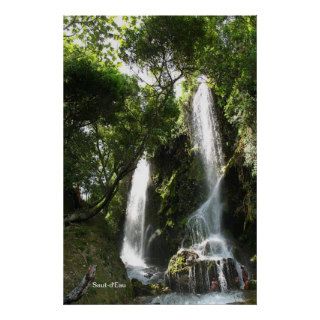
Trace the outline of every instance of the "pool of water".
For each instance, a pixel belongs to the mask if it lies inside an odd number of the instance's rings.
[[[143,283],[144,284],[160,283],[164,283],[164,276],[165,268],[158,267],[154,266],[141,267],[137,266],[133,266],[127,265],[126,268],[128,276],[131,279],[136,279]]]
[[[213,293],[201,294],[189,294],[173,293],[160,295],[152,299],[151,304],[181,304],[179,305],[186,304],[221,304],[219,305],[228,304],[241,304],[245,303],[245,295],[240,291],[232,291],[234,292],[223,293],[217,292]]]
[[[237,304],[256,304],[256,290],[250,290],[246,291],[240,290],[233,290],[235,291],[221,292],[212,292],[204,294],[180,293],[175,292],[167,294],[163,294],[156,296],[140,296],[135,299],[135,304],[153,304],[176,305],[193,305],[200,304],[214,305]],[[164,283],[164,276],[165,268],[161,268],[154,266],[140,267],[127,265],[127,273],[129,278],[138,280],[144,284],[159,283]]]

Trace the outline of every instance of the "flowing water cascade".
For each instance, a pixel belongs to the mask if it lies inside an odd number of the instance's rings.
[[[213,98],[209,89],[205,83],[201,83],[193,99],[192,106],[192,123],[194,144],[199,150],[206,174],[209,196],[205,203],[191,216],[188,222],[188,226],[192,236],[192,245],[202,255],[206,245],[206,250],[205,255],[211,255],[228,256],[229,254],[224,240],[221,234],[221,220],[222,206],[220,196],[222,176],[220,172],[224,164],[224,156],[222,151],[222,147],[217,118],[213,104]]]
[[[150,170],[148,161],[143,157],[139,161],[132,177],[131,188],[127,204],[126,217],[125,223],[123,244],[121,254],[121,258],[125,264],[134,267],[146,267],[145,258],[145,212],[147,193],[147,189],[149,181]]]
[[[139,161],[132,177],[131,188],[127,204],[126,216],[124,230],[124,235],[121,256],[122,261],[125,263],[129,279],[136,279],[145,284],[155,282],[164,274],[157,267],[149,265],[146,262],[148,246],[153,237],[150,234],[152,230],[152,225],[146,225],[146,213],[147,191],[150,178],[150,165],[144,156]]]
[[[192,105],[192,127],[194,144],[199,151],[205,171],[208,191],[208,198],[190,217],[187,224],[187,236],[176,256],[172,258],[169,264],[168,270],[170,270],[170,265],[176,267],[178,261],[185,261],[187,268],[189,268],[188,275],[184,275],[184,269],[180,274],[166,273],[166,282],[174,291],[196,293],[204,293],[210,291],[218,291],[225,292],[230,289],[234,289],[243,288],[243,283],[241,267],[239,263],[234,259],[231,249],[221,230],[221,218],[223,207],[221,199],[221,187],[222,175],[221,170],[224,165],[224,156],[222,150],[221,136],[220,136],[217,116],[211,92],[205,82],[202,82],[193,98]],[[183,281],[187,284],[185,287]]]

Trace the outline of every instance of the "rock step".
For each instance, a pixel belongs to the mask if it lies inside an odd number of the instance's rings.
[[[200,259],[197,253],[191,250],[182,250],[172,257],[169,263],[165,276],[165,282],[168,287],[175,292],[188,293],[206,293],[212,291],[222,291],[236,289],[240,289],[240,282],[234,259],[230,258],[215,260],[210,259],[206,260]]]

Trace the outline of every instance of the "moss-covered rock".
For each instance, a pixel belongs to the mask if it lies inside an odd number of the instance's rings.
[[[227,289],[240,289],[240,281],[238,273],[236,269],[235,261],[231,258],[218,260],[206,259],[201,259],[195,251],[183,249],[171,258],[165,276],[165,284],[170,287],[174,291],[178,292],[205,293],[214,290],[218,291],[222,289],[222,284],[220,274],[223,274],[226,283]]]
[[[182,273],[189,270],[189,267],[193,265],[195,261],[199,258],[199,256],[196,252],[189,250],[182,250],[172,257],[169,263],[168,267],[167,272],[173,275],[180,273]]]
[[[160,230],[159,234],[150,245],[149,251],[150,257],[167,263],[170,257],[174,255],[180,247],[185,235],[186,225],[189,217],[201,204],[206,198],[207,194],[204,170],[200,160],[192,146],[190,138],[187,133],[184,132],[175,137],[165,145],[159,145],[154,155],[150,160],[151,166],[151,182],[148,192],[148,199],[146,209],[148,213],[146,220],[146,225],[152,224],[155,230]]]
[[[131,281],[135,297],[144,296],[152,296],[156,295],[169,293],[171,292],[170,288],[160,283],[152,284],[144,284],[138,280],[136,279],[132,279]]]

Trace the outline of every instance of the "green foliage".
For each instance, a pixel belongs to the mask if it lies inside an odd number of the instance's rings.
[[[251,279],[249,282],[249,290],[256,290],[257,288],[257,280]]]
[[[112,304],[121,303],[125,304],[132,303],[133,295],[133,291],[130,280],[128,279],[124,265],[119,256],[116,239],[110,238],[108,230],[102,216],[93,219],[86,224],[67,226],[64,231],[64,279],[63,283],[65,295],[77,286],[88,270],[89,265],[97,265],[95,280],[96,283],[107,283],[118,282],[127,285],[119,290],[112,288],[101,288],[89,287],[87,293],[78,301],[74,304]]]
[[[192,93],[198,76],[202,74],[206,76],[209,85],[213,87],[216,97],[216,104],[223,109],[226,117],[231,125],[230,140],[237,140],[233,147],[236,148],[240,140],[244,146],[242,150],[245,160],[245,164],[252,169],[252,176],[256,174],[256,48],[256,17],[252,16],[178,16],[153,16],[149,17],[141,17],[135,28],[127,29],[122,33],[122,43],[120,56],[128,63],[134,63],[146,69],[155,77],[158,87],[163,89],[171,85],[182,74],[186,80],[183,86],[184,92],[183,101]]]
[[[188,106],[197,84],[198,77],[203,75],[213,91],[223,132],[224,149],[229,159],[226,171],[235,169],[239,184],[241,201],[232,213],[246,212],[245,227],[249,228],[255,221],[256,152],[256,16],[156,16],[134,17],[72,16],[64,18],[64,138],[65,190],[78,186],[89,192],[92,203],[99,200],[126,168],[123,180],[134,169],[137,161],[144,152],[155,161],[154,182],[161,200],[160,223],[164,236],[168,239],[175,237],[174,241],[178,242],[187,217],[206,195],[201,188],[203,177],[188,137]],[[114,190],[109,208],[105,211],[110,228],[118,227],[124,212],[126,183],[120,183]],[[131,66],[137,66],[152,78],[148,85],[136,76],[127,76],[119,71],[120,59]],[[174,91],[175,83],[183,78],[181,98],[177,101]],[[201,195],[195,200],[195,194]]]
[[[85,125],[97,121],[100,117],[107,123],[110,123],[112,114],[122,107],[125,101],[126,97],[134,95],[138,89],[136,81],[124,75],[120,74],[116,67],[99,61],[96,55],[90,51],[81,48],[74,44],[65,43],[64,52],[64,100],[65,104],[64,113],[64,117],[65,129],[68,130],[74,126]]]
[[[149,196],[155,197],[148,200],[160,204],[147,213],[158,217],[157,222],[161,231],[162,236],[165,240],[167,244],[167,249],[170,255],[174,254],[181,244],[184,235],[187,220],[191,213],[197,208],[207,195],[205,184],[205,176],[200,161],[192,150],[188,136],[184,133],[173,137],[170,141],[163,145],[159,145],[151,161],[153,169],[152,182],[152,186],[155,188],[154,193],[150,193]]]
[[[200,58],[199,63],[202,67],[202,72],[214,80],[216,87],[217,95],[227,98],[232,90],[234,83],[238,80],[241,90],[246,90],[254,97],[256,89],[256,17],[252,16],[222,16],[220,17],[203,17],[206,21],[206,44],[203,49],[203,53]]]
[[[234,147],[235,151],[240,144],[241,148],[236,151],[241,152],[244,158],[244,165],[250,168],[252,176],[255,177],[256,173],[256,17],[252,16],[237,16],[233,17],[206,17],[207,23],[207,44],[204,48],[204,52],[199,62],[203,67],[203,73],[213,79],[217,105],[223,108],[225,117],[231,125],[232,130],[229,135],[229,140],[236,140]]]
[[[79,185],[93,195],[92,200],[96,200],[101,197],[107,188],[114,180],[121,170],[131,162],[134,164],[138,155],[142,153],[141,146],[141,140],[145,132],[138,93],[139,89],[136,80],[121,74],[115,67],[98,60],[95,54],[76,45],[67,43],[65,47],[64,82],[64,121],[65,139],[64,148],[65,170],[65,188],[72,188]]]
[[[189,119],[186,110],[197,85],[197,79],[200,75],[204,75],[208,84],[214,91],[216,105],[222,127],[225,152],[230,159],[228,169],[235,168],[237,173],[240,184],[239,197],[242,199],[233,213],[244,212],[246,216],[244,224],[245,230],[255,221],[256,211],[256,145],[256,16],[225,16],[175,17],[155,16],[153,17],[142,17],[136,22],[135,27],[122,33],[121,57],[128,63],[134,63],[145,69],[154,76],[156,89],[164,91],[172,86],[177,79],[184,76],[183,94],[178,103],[180,109],[184,115],[184,120]],[[182,194],[186,194],[186,190],[180,191],[174,188],[177,177],[165,188],[165,184],[170,180],[172,173],[168,173],[167,177],[163,181],[162,191],[166,190],[165,197],[170,205],[163,202],[162,207],[167,216],[166,226],[177,225],[176,220],[182,221],[182,217],[176,218],[180,211],[175,205]]]
[[[69,139],[65,139],[64,150],[64,185],[65,189],[71,189],[76,186],[81,186],[86,190],[90,189],[91,181],[95,175],[97,165],[95,157],[95,153],[94,142],[92,136],[88,133],[82,130],[78,130]]]
[[[137,297],[138,296],[147,296],[163,294],[169,293],[171,292],[170,288],[166,287],[165,285],[161,283],[151,284],[144,284],[142,283],[138,280],[134,278],[130,280],[133,288],[134,295]]]
[[[168,272],[173,275],[177,273],[180,273],[184,271],[184,270],[188,270],[188,268],[186,265],[186,259],[184,255],[180,255],[178,254],[172,258],[168,266]]]
[[[144,152],[153,153],[159,144],[165,144],[177,128],[177,120],[180,112],[172,91],[158,92],[152,87],[139,87],[135,78],[120,73],[115,65],[99,60],[96,54],[73,43],[65,41],[64,60],[64,125],[65,141],[64,145],[65,175],[65,190],[79,187],[91,195],[90,202],[93,203],[99,200],[103,195],[119,177],[123,178],[134,169],[137,161]]]
[[[127,200],[127,194],[129,189],[130,181],[129,176],[120,182],[118,190],[115,194],[110,203],[108,207],[104,210],[105,216],[105,220],[107,224],[107,228],[109,236],[116,240],[120,239],[119,238],[119,234],[121,234],[123,226],[123,222],[126,210]]]
[[[204,35],[204,30],[203,26],[204,22],[202,18],[191,16],[150,16],[146,17],[142,17],[138,28],[127,29],[123,35],[124,39],[122,43],[121,52],[121,57],[127,62],[133,62],[142,67],[148,67],[152,73],[159,76],[167,77],[171,76],[165,68],[176,67],[177,71],[193,69],[194,63],[197,53],[197,48],[200,44],[200,41]],[[165,66],[163,62],[167,62]]]
[[[179,117],[180,111],[174,96],[173,91],[169,91],[164,94],[163,92],[158,93],[153,87],[147,86],[141,89],[143,105],[142,103],[143,113],[143,121],[147,129],[148,139],[145,150],[151,155],[160,143],[162,145],[168,142],[171,138],[178,130],[177,121]]]
[[[112,46],[111,41],[115,36],[117,34],[118,26],[115,21],[115,17],[99,16],[64,16],[64,38],[66,42],[72,43],[76,42],[79,45],[88,49],[95,53],[100,60],[107,61],[115,61],[117,56]]]
[[[173,172],[173,173],[169,179],[169,182],[168,179],[166,179],[164,180],[162,185],[157,189],[157,191],[160,195],[162,199],[165,199],[170,193],[170,188],[172,184],[172,183],[176,177],[176,172]]]
[[[252,258],[251,256],[250,262],[255,263],[257,262],[257,257],[255,254]]]
[[[231,93],[227,101],[225,108],[225,115],[228,121],[238,129],[237,134],[239,141],[241,141],[242,149],[243,154],[245,159],[244,164],[251,168],[253,177],[256,175],[256,123],[255,102],[253,98],[246,92],[241,92],[236,86]]]

